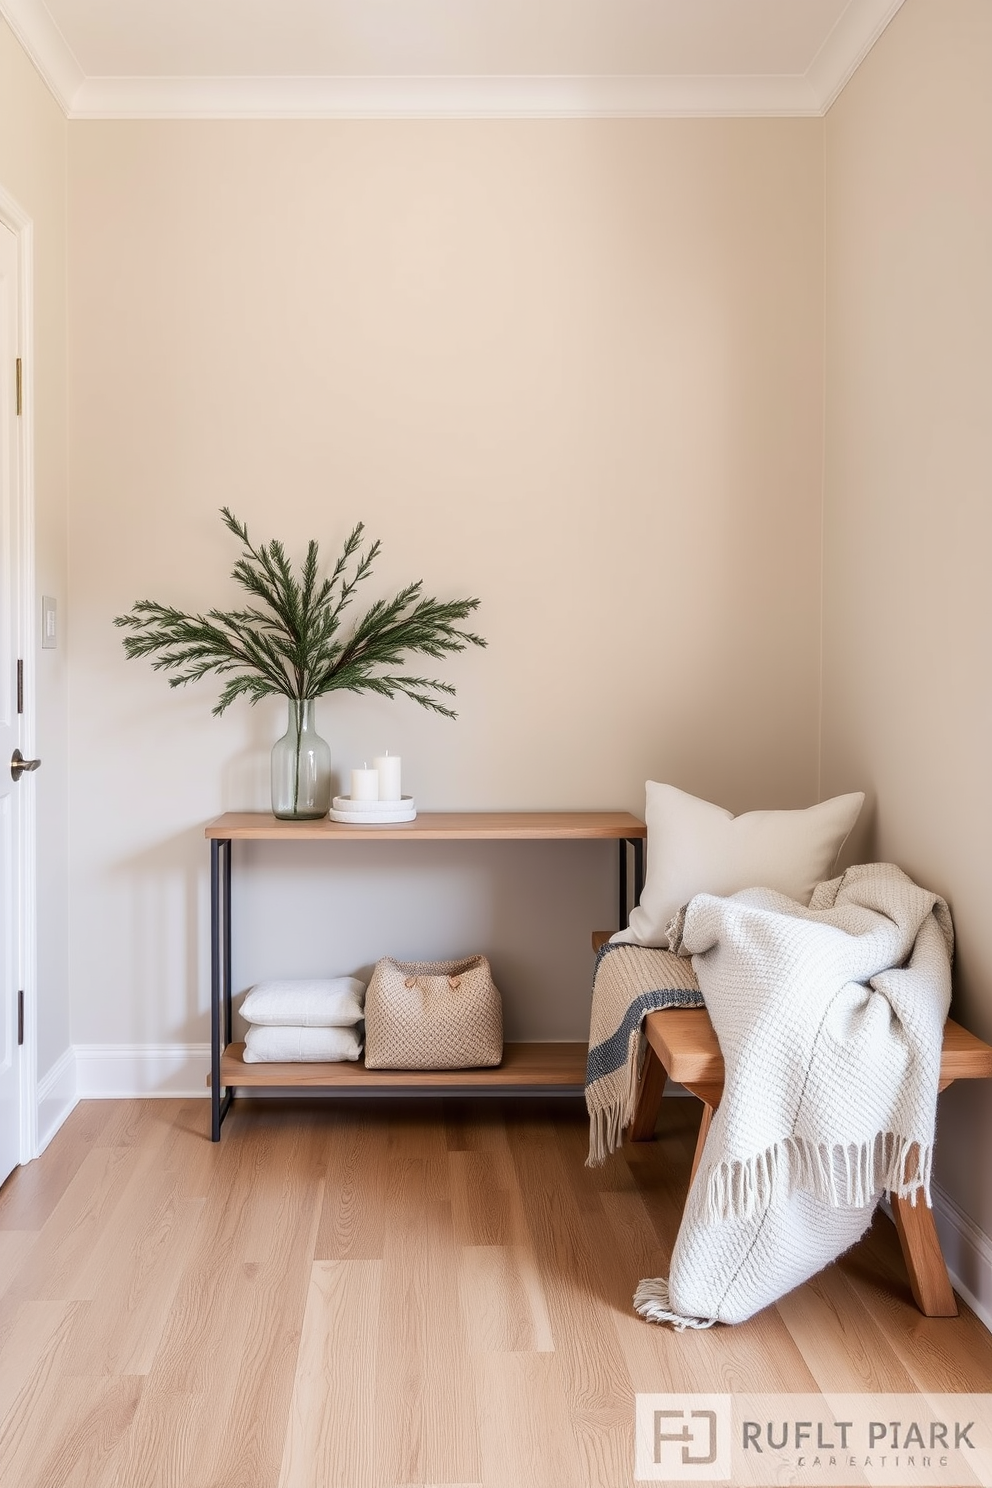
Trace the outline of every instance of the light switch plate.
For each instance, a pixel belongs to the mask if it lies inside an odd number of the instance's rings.
[[[55,598],[50,596],[42,596],[42,649],[55,649],[57,642],[57,614]]]

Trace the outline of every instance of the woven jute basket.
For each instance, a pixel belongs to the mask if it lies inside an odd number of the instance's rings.
[[[365,999],[366,1036],[365,1063],[369,1069],[409,1069],[442,1070],[500,1065],[502,1057],[502,1003],[486,957],[480,955],[461,960],[441,962],[401,962],[385,957],[375,965]]]

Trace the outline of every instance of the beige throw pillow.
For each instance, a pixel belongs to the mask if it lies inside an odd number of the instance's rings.
[[[629,928],[614,935],[611,940],[667,949],[667,927],[677,911],[697,893],[728,895],[749,888],[770,888],[808,905],[815,884],[832,876],[838,856],[862,809],[864,792],[842,795],[804,810],[754,811],[734,817],[731,812],[665,784],[646,782],[647,870],[640,902],[631,913]]]

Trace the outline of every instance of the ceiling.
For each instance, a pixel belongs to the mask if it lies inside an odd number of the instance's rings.
[[[485,117],[822,115],[901,5],[900,0],[0,0],[0,10],[69,117]]]

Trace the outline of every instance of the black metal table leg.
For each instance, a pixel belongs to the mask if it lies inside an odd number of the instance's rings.
[[[220,1138],[220,1064],[221,1042],[220,1003],[221,988],[220,913],[220,841],[212,838],[210,845],[211,863],[211,1115],[212,1119],[211,1132],[212,1141],[217,1142]]]
[[[644,841],[638,837],[618,840],[619,860],[619,905],[618,924],[621,929],[629,924],[630,907],[628,897],[628,865],[627,850],[629,845],[633,850],[634,863],[633,886],[633,904],[637,905],[640,901],[643,889],[644,871]]]
[[[619,901],[618,924],[619,930],[625,928],[628,922],[628,874],[627,851],[627,840],[621,838],[618,842],[619,864]]]
[[[211,1140],[219,1142],[221,1124],[231,1103],[232,1093],[228,1088],[221,1097],[221,1061],[222,1043],[221,1006],[223,998],[224,1025],[223,1030],[225,1043],[231,1043],[232,1027],[231,979],[231,839],[211,839]]]
[[[232,1006],[231,948],[232,944],[231,919],[231,868],[232,846],[231,838],[223,841],[224,850],[223,895],[224,943],[223,955],[224,1029],[225,1045],[231,1044],[233,1035]]]

